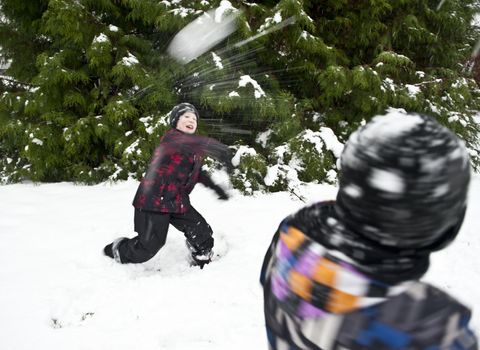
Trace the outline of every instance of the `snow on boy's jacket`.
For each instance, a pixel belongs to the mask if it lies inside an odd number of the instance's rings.
[[[140,209],[150,211],[166,213],[185,213],[189,205],[189,195],[198,182],[215,189],[215,185],[206,172],[201,169],[203,158],[208,155],[220,160],[226,161],[229,157],[229,150],[225,145],[213,139],[203,136],[186,134],[176,129],[170,129],[162,138],[155,150],[151,162],[145,175],[140,184],[133,201],[133,207]]]
[[[311,225],[296,225],[305,217],[319,217],[331,214],[333,202],[322,202],[305,208],[283,221],[273,239],[263,264],[261,281],[264,286],[264,302],[267,333],[271,349],[280,350],[302,349],[323,350],[348,350],[360,349],[393,350],[399,349],[410,350],[477,350],[477,341],[468,326],[471,315],[470,310],[448,295],[435,287],[417,280],[411,280],[392,285],[373,279],[360,271],[348,257],[338,251],[328,249],[313,239],[320,234],[318,222],[310,221]]]

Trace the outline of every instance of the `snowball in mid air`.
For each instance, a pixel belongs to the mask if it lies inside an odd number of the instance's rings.
[[[241,12],[232,7],[227,9],[231,11],[226,12],[225,6],[219,8],[206,12],[184,28],[174,37],[167,50],[170,56],[182,64],[186,64],[206,52],[234,32],[237,28],[235,19]],[[222,4],[230,2],[222,1]]]

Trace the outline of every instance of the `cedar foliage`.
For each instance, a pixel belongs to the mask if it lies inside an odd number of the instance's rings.
[[[478,170],[480,163],[479,127],[473,119],[480,109],[477,58],[470,57],[480,32],[471,20],[480,7],[476,0],[448,0],[438,9],[439,2],[428,0],[329,0],[320,2],[311,0],[249,1],[65,0],[1,0],[0,59],[9,66],[0,82],[0,177],[4,183],[29,179],[35,181],[72,181],[88,183],[141,177],[158,139],[167,128],[166,117],[173,104],[183,101],[193,102],[201,112],[200,132],[220,139],[238,150],[232,184],[247,194],[257,190],[275,191],[291,189],[301,182],[323,181],[334,182],[338,154],[330,148],[325,131],[331,128],[340,142],[345,142],[351,132],[367,120],[391,107],[432,115],[463,138],[470,150],[474,167]],[[166,54],[167,45],[178,31],[202,13],[218,6],[233,7],[242,11],[238,19],[238,30],[221,44],[186,65],[181,65]]]

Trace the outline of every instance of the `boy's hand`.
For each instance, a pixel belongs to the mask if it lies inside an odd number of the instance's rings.
[[[219,193],[219,195],[218,199],[223,200],[228,200],[230,198],[228,194],[225,192],[221,193]]]
[[[217,185],[215,188],[215,192],[217,193],[218,197],[218,199],[223,200],[228,200],[230,197],[223,188]]]

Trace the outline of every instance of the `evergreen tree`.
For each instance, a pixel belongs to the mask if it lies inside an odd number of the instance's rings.
[[[200,132],[219,138],[236,149],[233,184],[246,193],[292,189],[301,182],[335,181],[338,160],[342,146],[351,132],[374,115],[393,107],[433,115],[465,139],[477,170],[480,164],[479,128],[472,118],[480,110],[479,88],[468,62],[480,32],[471,20],[479,8],[478,0],[447,0],[442,2],[425,0],[331,0],[327,1],[289,0],[255,2],[241,1],[74,0],[1,0],[0,58],[11,63],[0,86],[0,176],[6,181],[29,179],[37,181],[78,181],[92,183],[109,179],[140,178],[153,149],[166,128],[166,114],[176,102],[189,101],[198,106],[202,120]],[[176,33],[195,18],[219,6],[228,13],[237,13],[238,30],[219,45],[188,63],[177,62],[166,53],[168,45]]]
[[[214,56],[206,55],[188,66],[183,66],[166,55],[167,45],[174,35],[191,20],[208,9],[219,6],[220,2],[126,0],[122,1],[96,0],[69,1],[53,0],[42,2],[6,0],[2,4],[2,12],[6,15],[0,29],[2,41],[2,57],[13,60],[7,73],[15,79],[20,79],[25,87],[19,91],[5,90],[2,100],[0,135],[0,150],[3,160],[0,168],[5,179],[12,181],[26,178],[38,181],[72,181],[95,182],[107,179],[123,179],[130,175],[139,178],[159,137],[166,129],[166,114],[176,102],[188,100],[198,105],[204,118],[213,115],[215,120],[227,113],[234,119],[243,120],[243,115],[252,115],[260,110],[263,116],[276,115],[285,99],[264,99],[259,103],[253,99],[247,101],[218,95],[212,87],[215,80],[226,82],[223,72],[217,73],[217,63]],[[39,42],[43,44],[31,47],[28,62],[16,58],[22,57],[22,49],[9,39],[14,33],[21,37],[23,42]],[[245,95],[252,93],[252,80],[242,90]],[[244,27],[237,36],[248,35]],[[36,27],[28,27],[28,22],[36,22]],[[243,69],[250,69],[243,62]],[[242,55],[241,49],[234,54]]]
[[[327,181],[335,175],[327,170],[336,170],[335,161],[338,157],[334,153],[331,138],[321,137],[326,128],[333,130],[340,142],[344,142],[351,132],[374,115],[392,107],[432,115],[463,138],[470,150],[474,167],[478,170],[480,158],[479,127],[472,118],[479,110],[479,89],[467,65],[475,43],[480,37],[479,29],[472,21],[474,14],[479,11],[479,1],[416,1],[312,1],[282,0],[268,10],[269,14],[258,29],[295,15],[295,24],[262,39],[266,50],[259,53],[259,62],[274,69],[281,88],[291,93],[295,100],[295,115],[284,123],[273,125],[267,145],[269,158],[276,184],[285,189],[285,183],[292,183],[292,169],[294,179]],[[312,132],[319,132],[320,140],[311,139]]]

